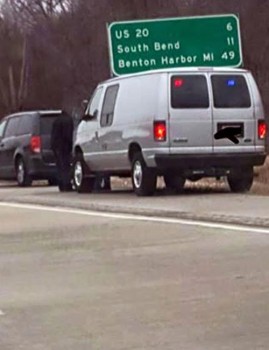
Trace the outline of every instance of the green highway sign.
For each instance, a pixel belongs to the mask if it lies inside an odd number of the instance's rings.
[[[114,75],[119,75],[133,73],[155,69],[183,67],[214,66],[239,67],[242,63],[241,43],[239,23],[239,18],[233,14],[226,15],[206,16],[194,17],[131,21],[119,22],[111,23],[108,27],[108,31],[109,45],[111,68]]]

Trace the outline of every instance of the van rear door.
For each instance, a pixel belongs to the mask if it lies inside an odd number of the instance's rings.
[[[213,152],[212,115],[209,101],[208,78],[206,74],[198,73],[180,73],[178,74],[171,74],[169,78],[170,90],[169,132],[169,139],[170,153],[174,154],[178,153],[183,154],[209,154]]]
[[[234,133],[236,139],[230,139],[226,137],[227,133],[223,133],[224,138],[213,139],[213,149],[214,153],[222,153],[255,152],[255,119],[253,103],[248,81],[246,75],[242,73],[212,73],[210,77],[212,85],[213,105],[213,131],[214,135],[221,130],[229,128],[228,134]]]

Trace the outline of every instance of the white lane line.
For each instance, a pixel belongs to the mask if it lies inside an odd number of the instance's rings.
[[[1,309],[0,312],[0,316],[4,316],[5,314]]]
[[[109,218],[125,220],[143,221],[152,222],[174,224],[186,225],[202,227],[211,228],[222,229],[236,231],[242,231],[247,232],[269,234],[269,228],[263,228],[254,226],[250,226],[237,224],[228,224],[206,221],[202,221],[187,219],[181,219],[165,217],[160,217],[137,215],[133,214],[115,213],[103,212],[88,210],[84,210],[72,208],[56,207],[52,207],[40,205],[26,204],[6,202],[0,202],[0,206],[13,208],[33,210],[45,211],[89,216]]]

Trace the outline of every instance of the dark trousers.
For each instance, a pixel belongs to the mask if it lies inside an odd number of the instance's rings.
[[[72,189],[71,180],[71,155],[72,154],[63,152],[57,151],[55,153],[57,172],[59,190],[61,191],[70,190]]]

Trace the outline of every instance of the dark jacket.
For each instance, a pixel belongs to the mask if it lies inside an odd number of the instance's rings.
[[[65,112],[62,112],[61,116],[55,119],[55,120],[52,127],[51,140],[51,147],[54,152],[59,152],[64,154],[68,154],[72,152],[73,140],[73,134],[74,128],[73,121],[72,117]]]

